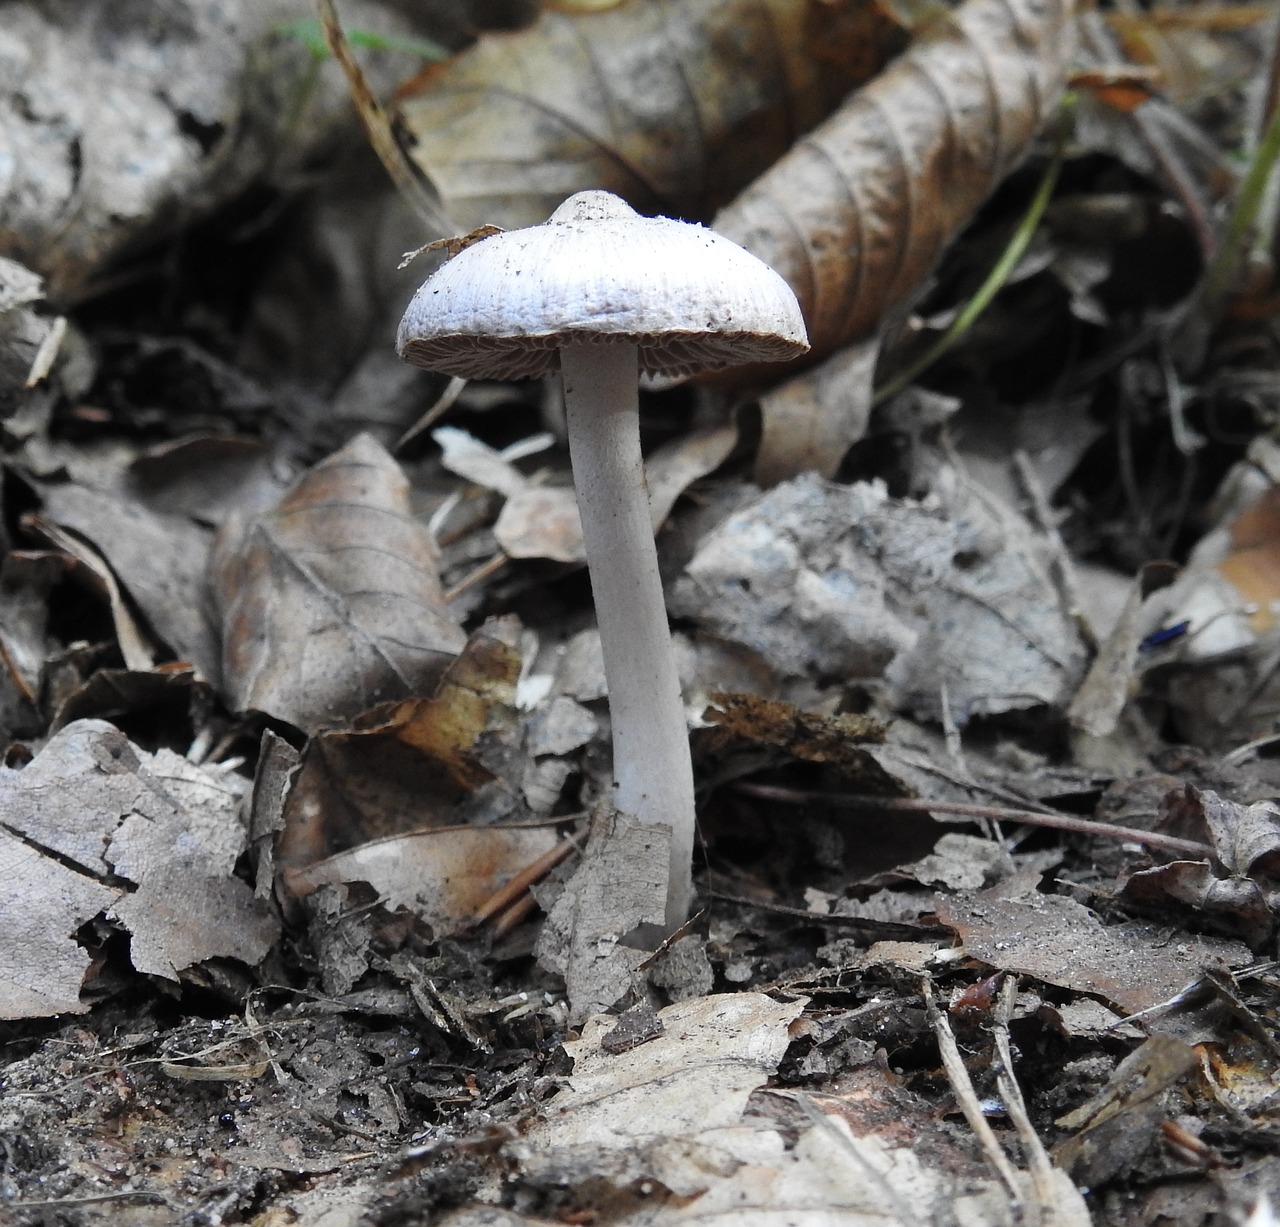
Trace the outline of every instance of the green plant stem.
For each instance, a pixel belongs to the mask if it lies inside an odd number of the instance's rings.
[[[1271,114],[1231,210],[1223,243],[1205,278],[1205,304],[1212,316],[1217,314],[1237,275],[1245,247],[1251,236],[1271,178],[1280,155],[1280,108],[1276,108]]]
[[[945,332],[921,355],[875,391],[871,404],[878,406],[905,388],[953,346],[972,326],[1007,282],[1024,255],[1038,227],[1054,191],[1065,156],[1075,101],[1069,96],[1064,100],[1058,136],[1053,154],[1043,174],[1034,197],[1001,256],[972,298],[959,313]]]

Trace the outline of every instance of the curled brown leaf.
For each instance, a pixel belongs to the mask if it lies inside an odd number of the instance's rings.
[[[788,280],[802,304],[815,359],[875,332],[885,314],[908,298],[957,231],[1018,161],[1062,93],[1071,46],[1073,0],[968,0],[792,149],[715,218],[714,227],[770,264]]]
[[[436,546],[428,531],[410,515],[408,483],[399,467],[372,437],[361,436],[305,474],[275,509],[224,530],[215,558],[213,581],[222,619],[224,680],[230,704],[239,710],[256,709],[310,731],[342,724],[376,704],[429,693],[466,638],[445,605],[437,570]]]

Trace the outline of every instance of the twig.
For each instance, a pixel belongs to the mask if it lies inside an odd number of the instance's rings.
[[[805,909],[733,895],[712,889],[709,894],[714,899],[744,907],[756,908],[769,913],[801,919],[814,923],[837,924],[863,928],[880,937],[887,939],[919,940],[922,936],[951,939],[955,936],[950,929],[935,925],[910,925],[905,923],[832,913],[815,913]]]
[[[124,1190],[77,1198],[62,1198],[34,1200],[6,1201],[0,1198],[0,1209],[55,1209],[79,1207],[128,1200],[142,1200],[177,1208],[164,1193],[151,1190]]]
[[[992,1028],[993,1037],[999,1061],[997,1088],[1008,1115],[1018,1135],[1026,1161],[1036,1202],[1037,1216],[1041,1222],[1051,1221],[1057,1200],[1056,1181],[1051,1160],[1031,1121],[1016,1077],[1009,1033],[1009,1025],[1016,999],[1017,979],[1010,975],[1003,984]]]
[[[837,810],[881,809],[900,812],[947,813],[979,819],[1014,822],[1135,843],[1208,860],[1215,854],[1210,845],[1198,841],[1055,813],[996,806],[915,798],[880,797],[866,794],[834,793],[795,789],[777,785],[743,782],[735,785],[735,792],[790,804],[818,805]]]
[[[346,76],[351,95],[372,147],[398,190],[437,237],[459,233],[458,229],[424,186],[417,170],[408,160],[396,139],[386,112],[374,95],[345,37],[333,0],[315,0],[329,49]]]
[[[989,1162],[1005,1185],[1015,1209],[1022,1209],[1023,1201],[1017,1172],[1003,1150],[983,1112],[946,1016],[937,1006],[931,980],[926,976],[921,982],[924,1003],[938,1043],[941,1057],[958,1104],[972,1130],[978,1139]]]
[[[443,595],[446,603],[452,602],[472,587],[500,571],[509,562],[509,557],[504,553],[498,553],[471,571]]]
[[[498,913],[505,911],[524,894],[532,883],[539,880],[569,856],[577,846],[573,840],[565,838],[514,876],[477,909],[471,921],[472,925],[478,925]]]
[[[1035,521],[1041,530],[1050,551],[1058,588],[1067,611],[1085,638],[1090,649],[1096,652],[1100,645],[1099,637],[1085,613],[1076,570],[1054,518],[1048,496],[1029,456],[1023,448],[1015,448],[1012,457],[1016,471],[1029,501]]]
[[[398,455],[405,446],[434,424],[451,408],[467,385],[468,380],[455,376],[450,379],[444,390],[418,421],[402,434],[392,447],[392,453]]]

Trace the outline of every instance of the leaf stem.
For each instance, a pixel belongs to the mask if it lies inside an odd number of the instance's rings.
[[[1216,315],[1238,272],[1246,243],[1250,240],[1273,173],[1280,155],[1280,106],[1272,111],[1229,215],[1225,237],[1217,256],[1205,276],[1205,301],[1210,315]]]

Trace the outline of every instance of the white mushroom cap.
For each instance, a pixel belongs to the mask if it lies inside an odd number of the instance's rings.
[[[636,343],[642,371],[680,376],[744,363],[788,361],[809,349],[803,320],[792,290],[776,272],[733,242],[703,227],[666,218],[642,217],[611,193],[590,190],[569,198],[542,225],[500,233],[465,248],[424,282],[407,308],[398,332],[397,349],[402,357],[422,367],[466,378],[515,379],[537,377],[559,366],[558,347],[569,342]]]

